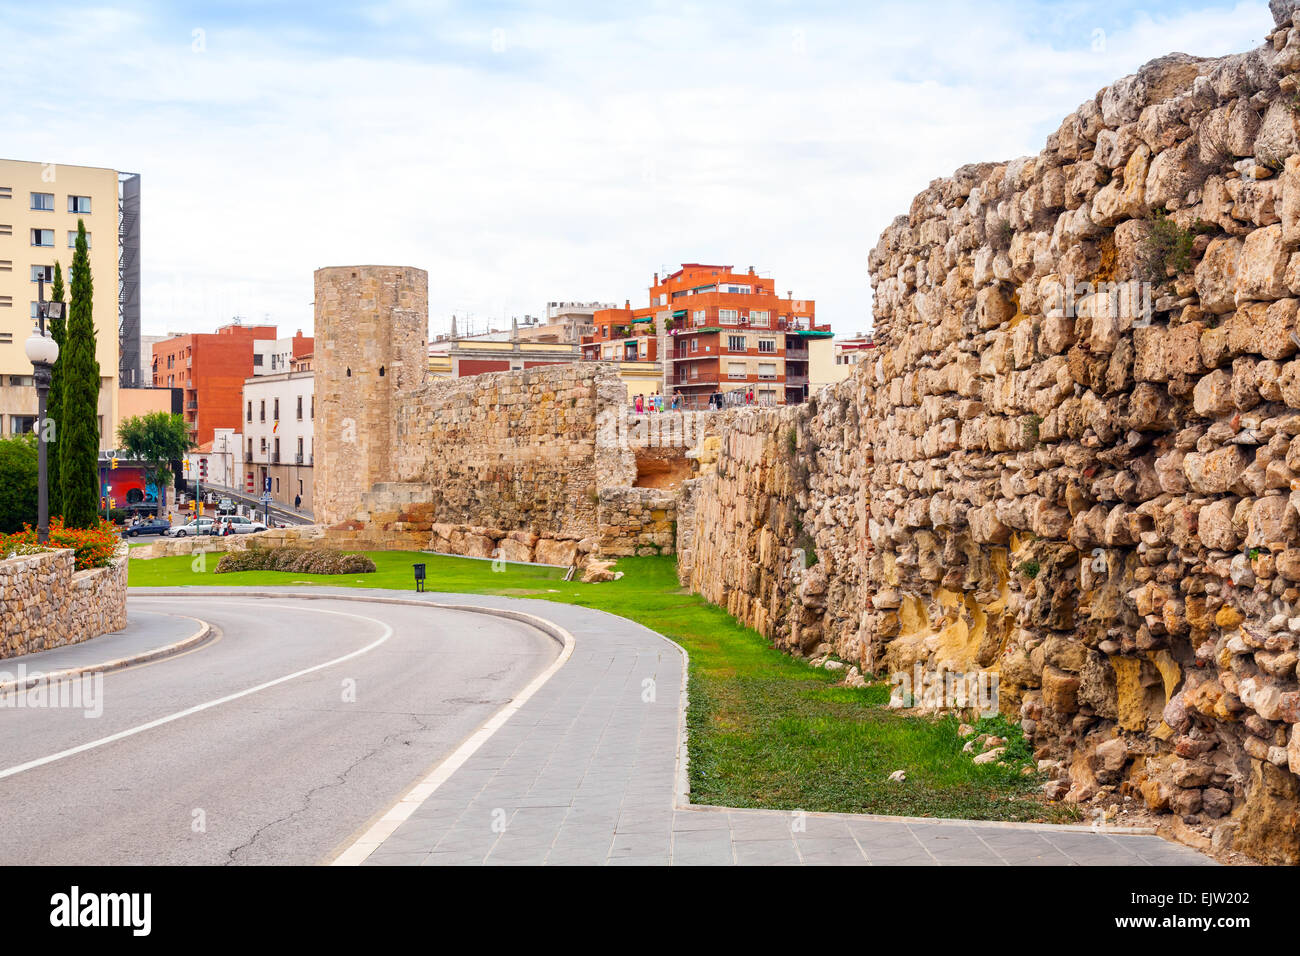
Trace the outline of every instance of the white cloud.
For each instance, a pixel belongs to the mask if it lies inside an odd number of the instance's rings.
[[[14,157],[113,166],[144,175],[145,331],[214,327],[237,313],[259,320],[267,314],[287,330],[310,327],[313,268],[356,262],[407,263],[429,269],[432,324],[444,327],[452,311],[485,320],[540,312],[549,298],[643,301],[652,271],[686,261],[717,260],[771,271],[780,287],[818,300],[819,314],[847,333],[864,326],[870,308],[866,256],[881,231],[926,183],[964,163],[1036,152],[1063,116],[1104,84],[1171,50],[1214,56],[1258,45],[1272,22],[1262,1],[1091,24],[1083,9],[1004,3],[797,9],[779,5],[755,17],[740,9],[653,4],[644,15],[561,20],[524,9],[483,15],[401,2],[371,4],[357,24],[357,43],[326,22],[204,27],[205,51],[193,52],[192,26],[106,9],[53,11],[40,35],[11,26],[0,33],[11,124],[5,151]],[[1095,29],[1105,30],[1104,49],[1091,49]]]

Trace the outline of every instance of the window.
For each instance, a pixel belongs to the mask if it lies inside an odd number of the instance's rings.
[[[75,249],[78,233],[76,230],[69,230],[67,234],[68,238],[67,244],[69,249]],[[92,234],[87,231],[86,236],[87,248],[91,248],[92,244]]]
[[[690,352],[698,352],[698,339],[692,338],[690,342]]]
[[[259,404],[259,420],[263,422],[267,421],[266,420],[266,404],[265,400],[261,400]]]
[[[298,483],[298,494],[301,496],[304,490],[303,480],[299,478]]]
[[[247,457],[250,462],[253,458],[254,452],[253,439],[249,438],[248,441],[248,450]]]
[[[728,366],[728,377],[732,379],[744,379],[746,376],[746,367],[744,362],[731,362]]]
[[[12,199],[12,187],[5,186],[0,188],[0,199]]]
[[[280,488],[280,481],[279,477],[276,477],[275,482],[275,490],[278,495]],[[278,450],[277,452],[277,458],[278,456]]]
[[[0,260],[0,271],[4,271],[8,272],[12,271],[13,265],[12,260]]]
[[[767,311],[759,311],[751,310],[749,315],[750,325],[760,327],[768,327],[770,323],[770,313]]]
[[[298,463],[301,463],[303,459],[304,449],[304,439],[300,436],[297,440],[297,457]]]
[[[751,286],[747,285],[726,285],[723,289],[724,292],[735,294],[751,294]]]
[[[666,293],[660,295],[658,304],[662,306],[668,304],[668,296]]]
[[[699,310],[695,310],[693,318],[695,326],[701,326],[705,324],[707,318],[707,314],[706,310],[701,309]]]
[[[775,353],[776,349],[776,343],[774,339],[759,339],[758,344],[758,351],[761,353]]]
[[[42,211],[54,211],[54,194],[50,193],[31,192],[31,209]]]
[[[267,450],[267,440],[265,436],[260,437],[260,451],[264,454]]]
[[[311,400],[311,417],[314,421],[314,394]]]
[[[53,247],[54,243],[54,230],[50,229],[31,229],[31,245],[39,247]]]
[[[299,422],[303,419],[303,397],[301,396],[297,396],[296,409],[296,417]]]
[[[15,435],[24,434],[33,431],[35,427],[36,419],[36,415],[10,415],[10,434]]]
[[[68,213],[87,214],[91,213],[91,198],[87,196],[80,196],[68,195]]]
[[[253,358],[253,363],[255,367],[263,366],[263,360],[264,356],[260,353],[256,353]]]
[[[273,402],[273,419],[278,421],[280,417],[280,402],[278,398],[275,398]]]
[[[34,376],[28,375],[12,375],[8,377],[8,382],[10,387],[34,387]]]
[[[13,301],[11,296],[0,296],[0,307],[12,307]],[[33,313],[33,318],[35,318],[35,313]]]
[[[758,377],[761,379],[776,379],[776,365],[773,363],[760,363],[758,367]]]
[[[250,399],[247,403],[247,408],[246,419],[247,423],[252,421],[252,403]]]
[[[720,322],[734,324],[738,321],[738,310],[730,309],[719,309],[718,316]]]
[[[31,282],[37,282],[43,279],[47,284],[53,281],[53,266],[35,265],[31,267]]]
[[[745,337],[741,335],[731,335],[727,337],[727,347],[728,351],[738,352],[742,352],[746,350],[746,346]]]

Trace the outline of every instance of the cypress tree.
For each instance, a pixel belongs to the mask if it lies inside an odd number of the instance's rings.
[[[48,321],[48,327],[60,350],[60,360],[56,362],[53,368],[47,402],[47,417],[54,425],[47,451],[47,462],[49,511],[52,516],[62,515],[62,486],[60,478],[60,459],[58,451],[58,433],[62,426],[63,386],[62,382],[63,352],[66,346],[66,316]],[[55,262],[49,301],[65,302],[65,290],[61,264]]]
[[[70,271],[71,299],[66,334],[66,351],[59,361],[62,366],[62,421],[59,433],[60,472],[64,521],[69,528],[91,528],[97,524],[100,483],[98,471],[98,425],[99,367],[96,357],[96,338],[93,317],[93,287],[84,220],[79,220],[75,249]]]

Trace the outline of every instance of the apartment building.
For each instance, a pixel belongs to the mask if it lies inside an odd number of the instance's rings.
[[[294,354],[306,354],[313,350],[312,338],[298,334],[291,339],[281,339],[274,325],[248,326],[235,322],[221,327],[214,333],[194,333],[175,336],[153,345],[152,377],[155,387],[173,387],[184,389],[184,414],[193,431],[196,444],[202,446],[213,440],[217,428],[239,430],[243,420],[243,392],[245,381],[263,372],[270,374],[273,358],[289,354],[283,365],[285,371]]]
[[[812,370],[829,363],[831,327],[816,324],[814,300],[778,297],[774,278],[759,276],[752,267],[741,274],[728,265],[685,263],[679,270],[661,280],[657,272],[652,281],[649,306],[601,310],[594,313],[595,333],[585,338],[582,347],[586,360],[663,362],[666,394],[679,396],[682,408],[706,407],[715,395],[730,404],[752,399],[754,404],[776,405],[803,402],[814,382]]]
[[[299,495],[303,509],[312,509],[313,468],[314,372],[292,371],[250,377],[243,384],[242,446],[239,450],[238,468],[242,476],[242,488],[248,492],[261,493],[269,477],[272,497],[283,505],[292,506]]]
[[[101,449],[114,448],[116,428],[120,420],[119,387],[137,385],[139,318],[139,177],[108,169],[6,160],[0,160],[0,435],[8,436],[32,430],[38,408],[32,368],[23,346],[35,324],[39,279],[45,279],[47,299],[56,261],[61,264],[66,286],[70,284],[69,269],[74,251],[78,220],[84,220],[88,234],[90,266],[94,284],[93,320],[96,332],[96,356],[102,373],[98,417]]]

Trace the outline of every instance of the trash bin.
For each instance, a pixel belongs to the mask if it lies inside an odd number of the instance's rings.
[[[413,566],[416,589],[420,593],[424,590],[424,584],[426,576],[426,565],[423,563],[415,563]]]

